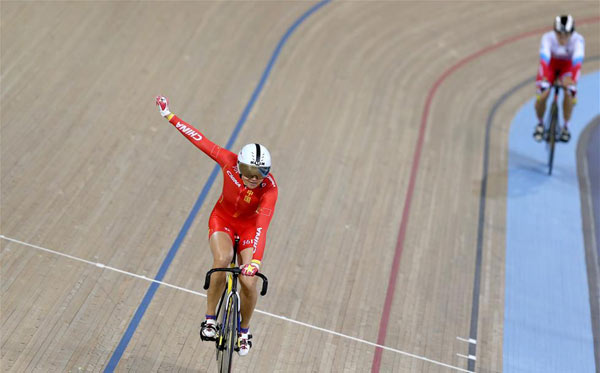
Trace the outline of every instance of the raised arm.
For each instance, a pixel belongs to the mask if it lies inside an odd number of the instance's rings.
[[[184,121],[177,116],[171,113],[169,107],[169,102],[167,98],[163,96],[156,96],[156,104],[159,108],[160,114],[168,120],[183,135],[198,148],[222,166],[236,156],[234,153],[222,148],[206,138],[199,130]]]

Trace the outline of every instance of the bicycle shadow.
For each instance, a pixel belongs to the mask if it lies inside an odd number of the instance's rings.
[[[527,195],[534,192],[544,184],[548,183],[547,166],[543,161],[535,157],[514,151],[510,151],[511,160],[510,169],[506,167],[493,171],[488,171],[487,175],[486,198],[495,199],[505,199],[509,196],[513,197]],[[481,191],[481,179],[475,179],[473,183],[472,191],[474,195],[479,195]],[[509,172],[510,170],[511,189],[509,194],[508,182],[509,178]],[[513,188],[514,183],[519,188]]]
[[[539,192],[541,188],[551,182],[553,175],[548,175],[548,167],[544,160],[534,156],[520,152],[517,150],[511,149],[509,152],[509,166],[508,171],[509,177],[507,183],[511,184],[507,191],[507,197],[518,197],[533,194]],[[556,174],[556,166],[552,172]]]

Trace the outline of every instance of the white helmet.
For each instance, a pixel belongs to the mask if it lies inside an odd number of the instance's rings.
[[[563,33],[570,34],[575,30],[575,23],[573,17],[570,15],[560,15],[562,16],[557,16],[555,19],[554,26],[554,30],[559,33]]]
[[[259,144],[248,144],[243,146],[238,155],[238,169],[240,173],[247,176],[252,175],[259,176],[263,178],[267,176],[269,173],[271,165],[271,158],[270,153],[267,148]]]

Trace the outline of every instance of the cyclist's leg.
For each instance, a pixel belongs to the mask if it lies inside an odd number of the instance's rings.
[[[257,276],[244,276],[239,276],[241,305],[240,309],[241,315],[239,347],[238,354],[243,357],[248,354],[252,344],[250,340],[252,337],[249,332],[250,321],[256,305],[258,296],[258,292],[256,288],[257,280]],[[253,255],[253,238],[256,231],[255,226],[249,231],[245,231],[250,233],[245,234],[240,237],[241,247],[238,257],[238,261],[241,265],[251,263]]]
[[[250,276],[239,276],[238,278],[240,283],[241,311],[242,318],[241,323],[241,328],[248,329],[253,312],[257,302],[258,292],[256,287],[257,281],[257,276],[248,277]],[[253,254],[253,250],[252,246],[242,246],[238,257],[240,266],[251,262]],[[242,238],[239,242],[243,242]]]
[[[253,312],[257,302],[258,294],[256,287],[257,281],[257,277],[241,276],[239,278],[240,282],[241,312],[242,317],[241,326],[244,329],[248,329]],[[252,260],[254,252],[254,242],[256,234],[256,227],[253,222],[246,225],[240,235],[240,248],[238,254],[238,259],[239,265],[249,264]]]
[[[542,91],[538,88],[537,98],[535,102],[535,107],[536,115],[538,120],[538,124],[543,122],[543,118],[546,108],[546,104],[550,91],[550,89],[546,89]]]
[[[209,219],[209,242],[213,258],[213,264],[212,268],[221,268],[228,267],[233,257],[233,244],[234,236],[226,221],[213,211]],[[207,304],[206,315],[215,315],[217,306],[225,285],[225,273],[221,272],[212,273],[211,280],[211,284],[207,293]]]
[[[564,63],[559,78],[563,86],[563,124],[560,135],[560,140],[567,143],[570,139],[569,122],[571,117],[572,111],[576,101],[576,82],[573,77],[571,71],[571,61],[569,60]]]
[[[562,81],[565,88],[564,90],[563,109],[563,115],[564,123],[568,125],[569,119],[570,120],[573,108],[576,102],[576,87],[575,82],[570,75],[565,75],[562,77]]]
[[[555,60],[550,59],[550,69],[545,73],[540,66],[536,78],[536,94],[537,98],[535,102],[535,107],[536,115],[538,120],[538,124],[543,123],[543,118],[546,108],[546,102],[550,92],[550,87],[554,81],[555,77],[554,71],[555,67],[554,68]]]

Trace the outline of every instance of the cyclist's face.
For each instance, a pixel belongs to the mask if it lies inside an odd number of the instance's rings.
[[[567,44],[570,38],[571,34],[567,33],[560,33],[556,32],[557,38],[559,42],[559,44],[563,46]]]
[[[259,167],[240,163],[238,163],[239,172],[241,173],[243,182],[246,187],[252,189],[256,188],[262,181],[264,177]]]
[[[247,188],[252,189],[256,188],[262,182],[264,178],[254,175],[253,175],[249,177],[242,174],[242,180],[244,184]]]

